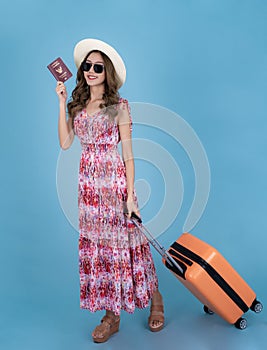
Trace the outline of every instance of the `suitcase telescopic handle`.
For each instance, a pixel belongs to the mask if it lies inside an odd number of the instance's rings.
[[[159,253],[169,264],[172,267],[176,267],[180,272],[182,274],[184,273],[183,269],[173,258],[169,253],[153,236],[147,228],[143,225],[142,224],[142,219],[134,212],[132,212],[130,217],[135,225],[145,236],[152,245]]]

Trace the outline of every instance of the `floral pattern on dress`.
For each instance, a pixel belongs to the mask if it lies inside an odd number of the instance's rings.
[[[75,116],[74,123],[74,131],[81,143],[82,149],[79,170],[78,195],[79,217],[79,262],[80,284],[80,307],[93,312],[100,310],[111,310],[118,316],[122,309],[132,314],[136,307],[141,308],[147,307],[155,289],[158,289],[158,281],[149,245],[146,239],[135,226],[124,214],[125,204],[127,197],[126,172],[125,166],[118,149],[118,144],[120,140],[119,129],[116,117],[112,116],[104,109],[92,115],[88,115],[85,108]],[[115,109],[127,111],[129,126],[132,130],[132,122],[129,104],[127,100],[121,98]],[[134,201],[138,208],[136,195],[134,191]]]

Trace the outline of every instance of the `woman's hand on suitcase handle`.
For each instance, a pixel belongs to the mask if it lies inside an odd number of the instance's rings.
[[[134,212],[131,213],[131,218],[136,219],[138,222],[139,223],[141,224],[142,223],[142,219],[139,217],[141,216],[139,216]]]
[[[140,213],[135,204],[133,200],[132,199],[128,199],[126,203],[127,207],[127,214],[126,212],[128,219],[133,218],[137,219],[140,224],[142,221],[140,217]]]

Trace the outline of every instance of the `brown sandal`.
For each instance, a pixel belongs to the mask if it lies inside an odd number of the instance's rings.
[[[150,315],[148,319],[149,325],[150,330],[153,332],[157,332],[163,329],[164,325],[164,309],[163,300],[161,294],[158,292],[154,292],[157,293],[153,295],[153,298],[151,304],[150,311]],[[159,326],[155,327],[152,326],[153,322],[153,321],[157,321],[161,323]]]
[[[99,332],[102,336],[101,337],[97,336],[91,336],[93,337],[93,341],[97,343],[102,343],[107,341],[110,337],[110,336],[119,331],[120,319],[119,317],[117,321],[115,318],[106,315],[102,318],[101,323],[101,324],[96,327],[93,333],[95,332]]]

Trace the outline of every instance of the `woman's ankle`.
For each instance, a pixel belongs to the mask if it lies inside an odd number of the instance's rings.
[[[111,318],[115,320],[117,320],[121,317],[118,315],[117,315],[113,312],[109,310],[106,310],[106,316]]]

